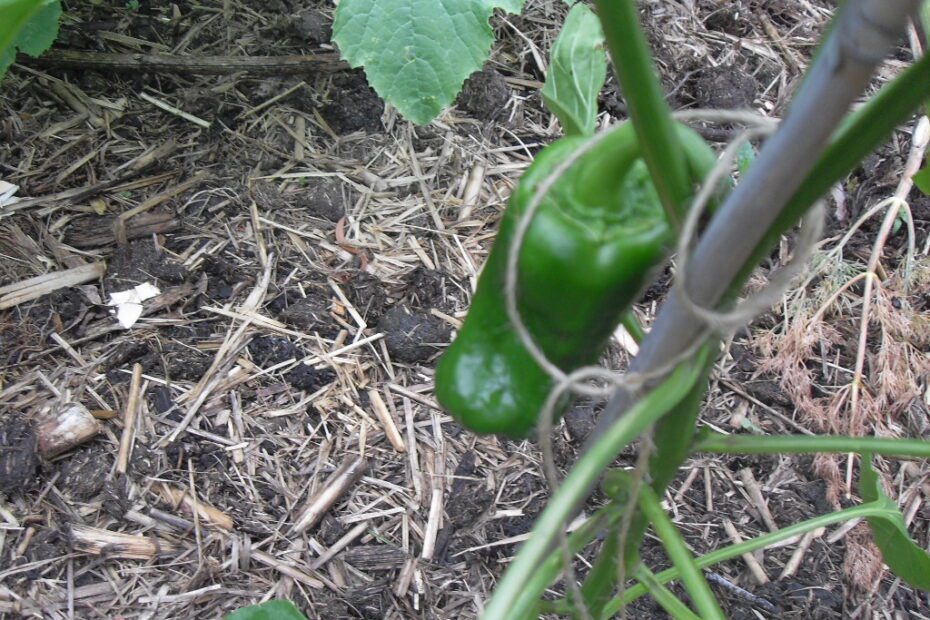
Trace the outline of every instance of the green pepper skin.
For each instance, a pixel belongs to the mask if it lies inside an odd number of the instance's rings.
[[[535,214],[519,255],[517,300],[522,319],[547,358],[566,373],[597,361],[620,319],[648,283],[651,270],[667,255],[673,236],[640,154],[632,124],[620,125],[574,164],[554,185]],[[507,315],[504,296],[507,255],[520,217],[535,191],[557,165],[577,149],[587,137],[563,138],[542,150],[524,174],[508,203],[493,249],[485,265],[468,314],[457,337],[440,358],[435,373],[435,395],[440,404],[466,428],[480,434],[500,434],[515,438],[528,436],[554,383],[522,344]],[[680,125],[680,136],[695,179],[703,179],[715,164],[714,152],[691,130]],[[567,399],[556,408],[559,417]]]

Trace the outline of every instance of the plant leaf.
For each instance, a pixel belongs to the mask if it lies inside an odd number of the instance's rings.
[[[607,64],[604,46],[604,35],[599,19],[586,5],[579,3],[570,10],[560,33],[551,50],[550,63],[545,84],[541,92],[545,102],[550,111],[557,116],[566,135],[593,135],[596,123],[597,107],[597,97],[606,79]]]
[[[489,19],[495,8],[501,8],[508,12],[519,12],[523,0],[342,0],[336,10],[333,28],[333,39],[339,46],[343,58],[353,67],[364,66],[368,82],[382,98],[396,107],[404,117],[418,124],[427,124],[453,101],[468,76],[481,68],[488,57],[493,39]]]
[[[895,502],[884,494],[878,476],[871,463],[871,454],[863,454],[861,466],[859,492],[865,502],[881,502],[887,506],[889,517],[867,517],[876,544],[880,550],[884,561],[894,574],[912,586],[930,592],[930,556],[912,541],[909,535],[903,518]]]
[[[285,600],[274,600],[261,604],[242,608],[226,616],[225,620],[307,620],[305,616],[291,603]]]
[[[58,34],[58,22],[61,12],[59,0],[0,0],[0,80],[5,74],[7,69],[15,60],[17,49],[33,57],[37,57],[51,46]]]

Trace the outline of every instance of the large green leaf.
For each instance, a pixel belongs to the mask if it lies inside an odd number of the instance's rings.
[[[17,49],[31,56],[36,57],[49,48],[58,35],[58,22],[61,12],[59,0],[0,0],[0,80],[5,74],[7,69],[15,60]]]
[[[299,612],[295,606],[286,600],[272,600],[260,605],[254,605],[240,609],[227,616],[225,620],[307,620],[305,616]]]
[[[881,552],[884,561],[896,576],[901,578],[912,586],[930,592],[930,555],[914,543],[908,534],[905,522],[895,503],[883,491],[878,476],[871,463],[871,454],[864,454],[862,458],[859,492],[865,502],[879,502],[885,505],[891,515],[885,518],[879,517],[867,517],[876,544]]]
[[[604,47],[604,34],[599,20],[587,6],[579,3],[570,10],[560,33],[552,47],[549,67],[545,84],[541,92],[547,106],[558,118],[566,135],[593,135],[596,123],[597,107],[597,98],[606,78],[607,62]]]
[[[364,66],[369,83],[382,98],[394,105],[404,117],[418,124],[427,124],[445,107],[451,104],[469,75],[482,67],[488,57],[494,37],[488,20],[496,7],[509,12],[519,12],[523,0],[342,0],[336,10],[333,29],[333,39],[339,46],[343,58],[353,67]]]

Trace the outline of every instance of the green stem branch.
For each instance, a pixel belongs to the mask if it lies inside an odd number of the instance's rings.
[[[649,46],[640,26],[635,0],[594,0],[596,5],[628,112],[636,131],[642,154],[669,220],[675,229],[680,228],[687,203],[692,193],[686,161],[677,136],[675,125],[652,59]]]
[[[725,435],[714,432],[708,432],[701,435],[692,449],[692,453],[705,452],[731,454],[797,454],[820,453],[870,453],[893,457],[930,458],[930,442],[916,439],[892,439],[869,437],[786,435],[767,436],[745,435]]]

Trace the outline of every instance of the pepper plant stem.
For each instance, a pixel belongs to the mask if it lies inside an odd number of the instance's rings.
[[[634,573],[634,577],[649,588],[649,592],[656,601],[670,616],[676,620],[704,620],[693,612],[667,588],[657,580],[655,575],[642,565],[639,565]]]
[[[813,518],[764,535],[716,550],[694,559],[698,568],[703,569],[740,556],[746,553],[751,553],[777,543],[821,528],[851,520],[875,517],[893,521],[901,516],[895,509],[890,507],[883,501],[879,500]],[[629,588],[619,596],[613,598],[605,605],[602,616],[606,618],[618,613],[621,608],[649,592],[650,588],[641,583]],[[676,566],[654,575],[657,583],[664,584],[680,578],[680,572]],[[563,600],[550,603],[549,612],[556,613],[567,613],[570,609],[570,602]]]
[[[755,435],[725,435],[711,431],[701,436],[692,449],[692,453],[755,454],[861,453],[870,453],[893,457],[930,458],[930,442],[916,439],[890,439],[870,437],[788,435],[761,436]]]
[[[637,134],[643,157],[673,229],[679,229],[692,190],[685,157],[679,143],[670,109],[666,101],[655,66],[651,59],[650,48],[640,25],[634,0],[594,0],[605,35],[624,99]]]

